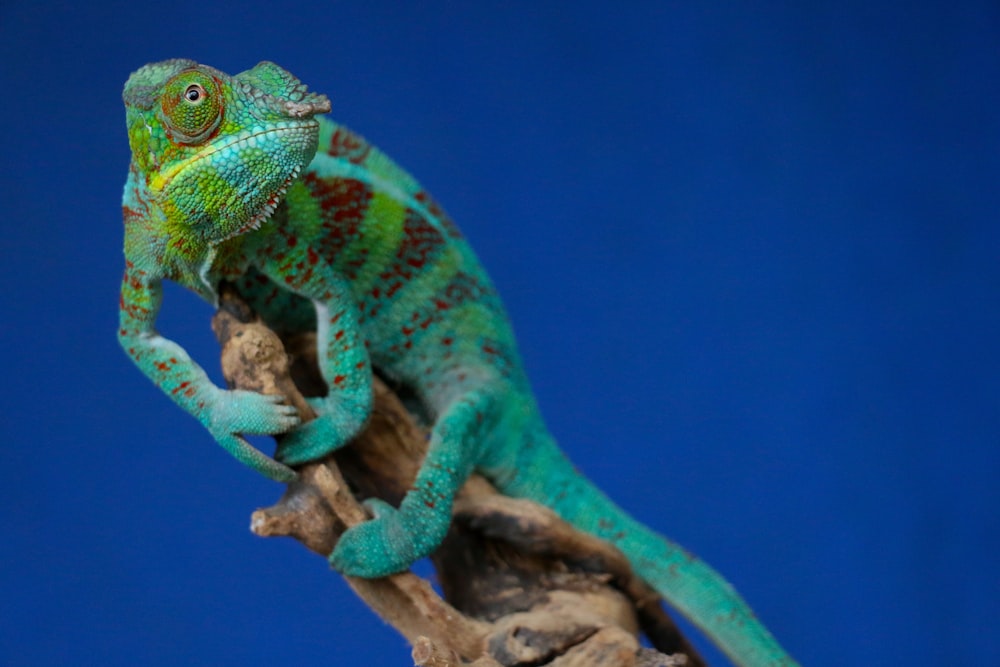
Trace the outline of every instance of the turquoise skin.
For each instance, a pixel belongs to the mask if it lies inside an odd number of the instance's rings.
[[[141,370],[181,407],[201,421],[224,448],[250,467],[280,482],[294,478],[293,465],[319,458],[347,443],[363,427],[372,407],[372,368],[414,391],[433,425],[428,452],[413,485],[397,509],[383,502],[370,503],[375,518],[345,532],[329,559],[344,574],[374,578],[399,571],[433,551],[447,532],[455,493],[474,470],[486,475],[502,492],[546,504],[569,522],[616,545],[629,559],[637,573],[702,630],[738,665],[757,667],[795,665],[735,590],[704,562],[630,518],[573,468],[547,431],[533,397],[506,314],[491,281],[453,222],[412,177],[358,135],[317,115],[329,111],[329,103],[272,62],[232,77],[191,61],[173,60],[145,66],[131,76],[123,91],[133,158],[124,195],[126,269],[122,287],[119,341]],[[182,348],[155,332],[163,279],[179,282],[213,303],[220,280],[234,281],[272,328],[286,332],[316,330],[320,368],[329,388],[328,396],[313,401],[320,417],[304,426],[279,398],[216,387]],[[287,434],[273,460],[249,445],[241,434]]]

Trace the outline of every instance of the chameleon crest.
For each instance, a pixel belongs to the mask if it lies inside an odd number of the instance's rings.
[[[545,503],[569,522],[616,545],[628,557],[636,572],[714,640],[737,664],[747,667],[792,667],[796,665],[731,586],[703,561],[632,519],[575,470],[546,429],[520,361],[514,335],[496,290],[475,254],[444,211],[410,175],[356,133],[317,115],[329,110],[328,98],[312,93],[287,71],[267,61],[234,77],[188,60],[170,60],[141,67],[126,83],[124,96],[132,159],[124,193],[125,257],[118,338],[128,355],[172,400],[202,423],[222,447],[246,465],[275,480],[292,480],[294,465],[322,457],[347,443],[364,425],[372,409],[372,369],[411,391],[432,428],[427,453],[411,489],[398,507],[372,501],[374,518],[343,533],[329,561],[349,576],[376,577],[400,571],[434,550],[447,533],[455,494],[473,470],[484,474],[504,493]],[[165,279],[177,281],[213,302],[220,281],[232,281],[273,330],[285,333],[316,331],[318,365],[330,391],[312,402],[318,417],[305,425],[279,397],[217,387],[182,347],[160,335],[155,328]],[[285,434],[273,459],[249,445],[244,434]]]

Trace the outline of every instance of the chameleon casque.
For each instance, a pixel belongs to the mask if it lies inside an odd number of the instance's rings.
[[[575,470],[546,430],[522,367],[510,324],[492,283],[454,223],[410,175],[358,135],[318,115],[331,110],[327,97],[311,92],[286,70],[266,61],[234,77],[189,60],[175,59],[147,65],[130,75],[123,92],[132,158],[123,197],[125,272],[121,290],[119,340],[130,357],[170,398],[199,420],[225,449],[245,464],[274,480],[289,481],[295,474],[289,466],[319,458],[347,443],[364,425],[372,406],[372,369],[415,392],[432,426],[428,452],[411,490],[398,508],[377,501],[370,503],[374,518],[345,532],[329,559],[337,571],[374,578],[400,571],[438,546],[448,528],[454,494],[474,470],[484,474],[504,493],[541,502],[578,527],[613,543],[627,556],[637,573],[710,637],[736,664],[755,667],[796,665],[723,577],[690,553],[632,519]],[[281,398],[217,387],[179,345],[159,335],[155,327],[165,279],[177,281],[213,303],[221,280],[233,281],[269,325],[281,332],[316,330],[320,368],[330,390],[326,398],[312,399],[320,417],[303,426]],[[252,447],[240,434],[287,434],[273,459]]]

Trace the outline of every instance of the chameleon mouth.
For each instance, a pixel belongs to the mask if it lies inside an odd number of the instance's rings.
[[[312,119],[287,122],[277,126],[238,135],[220,145],[213,145],[206,151],[198,153],[175,167],[163,177],[159,189],[167,190],[175,178],[182,174],[190,167],[197,165],[219,153],[225,151],[252,148],[265,148],[267,143],[260,138],[275,133],[293,133],[297,131],[310,131],[318,126],[318,122]]]
[[[215,146],[209,151],[195,157],[194,160],[208,158],[218,152],[233,149],[265,147],[265,143],[258,138],[271,134],[277,133],[281,134],[304,130],[311,130],[318,127],[318,121],[311,119],[284,122],[278,125],[258,130],[245,134],[240,134],[225,143]]]

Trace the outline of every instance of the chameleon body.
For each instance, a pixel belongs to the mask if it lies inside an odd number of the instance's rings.
[[[520,361],[512,330],[492,283],[455,225],[415,180],[381,152],[348,129],[316,115],[329,111],[329,103],[275,64],[264,62],[234,77],[185,59],[147,65],[131,75],[123,92],[132,157],[123,202],[126,265],[121,294],[119,340],[131,359],[173,400],[203,423],[222,446],[251,468],[282,482],[295,476],[290,466],[323,456],[348,442],[363,426],[372,406],[372,369],[414,391],[432,427],[429,448],[415,482],[397,509],[379,501],[370,504],[374,518],[345,532],[329,559],[335,568],[347,574],[374,578],[399,571],[434,550],[447,532],[454,495],[472,471],[481,472],[506,494],[543,502],[573,524],[619,546],[641,576],[708,635],[736,664],[755,667],[795,665],[732,587],[704,562],[630,518],[573,468],[545,428]],[[320,417],[302,426],[281,399],[216,387],[181,347],[159,335],[155,328],[164,279],[179,282],[213,303],[220,280],[234,281],[268,324],[282,332],[317,330],[318,359],[330,393],[313,401]],[[240,435],[287,433],[273,459],[254,449]]]

